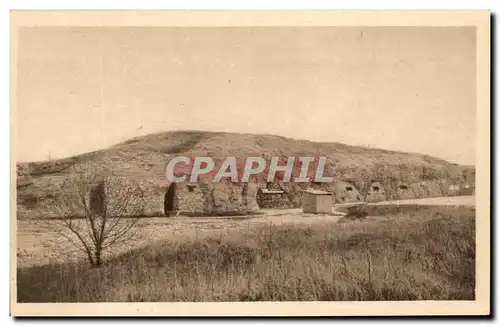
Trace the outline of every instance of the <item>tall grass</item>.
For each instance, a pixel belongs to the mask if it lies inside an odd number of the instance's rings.
[[[327,225],[268,225],[242,231],[231,231],[202,238],[174,242],[166,241],[132,251],[111,259],[100,268],[91,269],[82,263],[55,265],[18,269],[18,302],[170,301],[215,301],[384,300],[473,300],[475,284],[475,211],[469,208],[420,208],[418,209],[397,209],[396,213],[372,220],[368,219]]]

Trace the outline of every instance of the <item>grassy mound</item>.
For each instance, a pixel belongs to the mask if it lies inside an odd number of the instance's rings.
[[[223,234],[178,242],[165,241],[115,257],[98,269],[90,269],[83,263],[43,266],[18,269],[18,301],[22,302],[183,301],[244,301],[353,300],[473,300],[475,284],[475,210],[470,208],[430,207],[416,209],[410,206],[369,212],[379,218],[328,225],[288,225],[255,227],[246,231],[227,231]]]

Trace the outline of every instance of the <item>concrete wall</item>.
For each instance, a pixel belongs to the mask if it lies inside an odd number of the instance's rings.
[[[385,193],[386,200],[406,198],[420,198],[456,195],[456,191],[449,191],[449,185],[458,185],[460,188],[459,195],[473,195],[475,191],[475,179],[472,171],[470,175],[455,177],[446,176],[440,179],[423,179],[417,176],[409,178],[405,175],[385,176],[378,177],[371,174],[361,175],[356,182],[356,174],[350,175],[339,174],[333,183],[324,184],[304,183],[283,183],[276,187],[285,191],[286,198],[290,203],[290,207],[301,207],[302,203],[303,190],[307,188],[319,189],[332,192],[336,203],[356,202],[360,200],[377,201],[383,199],[382,196],[373,194],[370,187],[372,179],[377,181]],[[232,213],[256,212],[259,208],[257,201],[257,191],[259,187],[267,187],[265,182],[258,183],[254,182],[249,183],[245,194],[242,184],[227,184],[223,183],[212,185],[208,181],[205,185],[200,182],[191,194],[183,184],[180,197],[179,209],[193,215],[222,215]],[[61,191],[63,182],[67,181],[72,176],[65,174],[24,178],[18,181],[17,214],[23,218],[40,217],[58,217],[62,214],[55,209],[60,203],[60,196],[67,193]],[[131,174],[125,175],[121,178],[132,186],[140,186],[144,195],[144,204],[142,208],[130,207],[124,214],[128,216],[140,215],[145,216],[165,216],[164,198],[169,185],[165,179],[162,170],[157,173],[147,173],[139,175]],[[285,207],[285,198],[273,201],[280,204],[273,204],[274,207]],[[404,190],[399,189],[397,185],[405,183],[408,189]],[[35,197],[36,201],[28,202],[30,197]],[[467,182],[470,188],[463,188]],[[352,191],[347,191],[346,187],[351,187]],[[77,214],[83,216],[83,211]]]
[[[256,197],[257,193],[255,185],[243,183],[239,184],[231,183],[199,183],[195,185],[177,184],[176,186],[175,199],[177,203],[177,210],[180,215],[205,216],[236,215],[251,213],[257,211],[259,208],[257,204]]]
[[[412,188],[410,184],[403,183],[399,183],[396,189],[395,198],[393,199],[410,199],[417,198],[413,188]]]
[[[361,201],[365,198],[354,185],[350,183],[340,181],[335,183],[334,184],[334,188],[335,202],[340,203],[354,202]]]
[[[445,196],[445,193],[443,192],[447,187],[442,180],[426,180],[415,183],[409,185],[412,190],[414,194],[415,198],[438,197]]]
[[[325,213],[329,214],[333,212],[332,211],[333,199],[331,195],[320,195],[316,196],[316,212],[319,213]]]
[[[460,192],[460,195],[464,196],[468,196],[475,195],[475,187],[470,187],[468,188],[461,188],[459,192]]]
[[[211,210],[207,205],[207,199],[209,195],[210,191],[206,185],[202,184],[198,185],[176,184],[175,187],[175,196],[174,200],[175,204],[175,209],[181,214],[190,214],[203,213]]]
[[[385,201],[386,199],[386,194],[385,187],[379,182],[372,182],[365,197],[365,201],[370,202],[374,202]]]

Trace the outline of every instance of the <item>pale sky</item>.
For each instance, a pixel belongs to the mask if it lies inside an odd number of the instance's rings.
[[[155,132],[184,129],[262,133],[319,141],[331,141],[433,155],[458,163],[475,164],[476,111],[475,28],[471,27],[229,27],[182,27],[78,27],[20,28],[18,41],[17,100],[17,160],[26,161],[60,158],[109,146],[133,137]]]

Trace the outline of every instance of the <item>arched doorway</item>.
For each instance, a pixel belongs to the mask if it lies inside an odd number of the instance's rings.
[[[177,209],[176,201],[176,197],[175,195],[176,191],[175,187],[175,183],[172,183],[168,188],[165,194],[164,199],[164,212],[166,216],[169,216],[171,212],[172,212]]]

